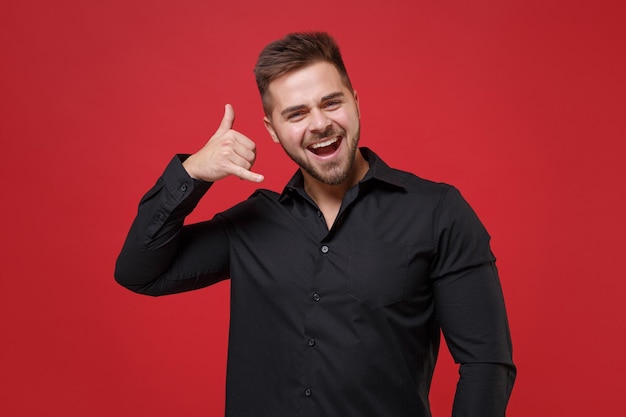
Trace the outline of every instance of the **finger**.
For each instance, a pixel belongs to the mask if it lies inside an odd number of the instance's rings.
[[[250,151],[255,151],[256,147],[256,143],[251,139],[239,132],[235,130],[234,130],[230,133],[234,134],[232,136],[235,140],[238,143],[247,149],[252,150]]]
[[[254,163],[254,158],[250,160],[242,156],[235,152],[231,154],[230,155],[228,159],[228,165],[242,167],[247,170],[251,169]]]
[[[224,115],[216,134],[224,133],[231,129],[234,123],[235,116],[233,107],[229,104],[225,105]]]
[[[261,182],[264,180],[264,176],[260,174],[256,173],[237,165],[233,165],[232,170],[232,174],[240,178],[241,179],[253,182]]]
[[[251,164],[253,164],[256,158],[256,147],[254,146],[250,147],[245,145],[238,142],[233,143],[233,149],[234,153],[247,161]]]

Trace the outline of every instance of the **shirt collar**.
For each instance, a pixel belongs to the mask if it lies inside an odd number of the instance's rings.
[[[369,170],[360,182],[360,184],[377,180],[386,183],[404,190],[405,188],[404,182],[398,172],[390,167],[377,155],[373,151],[366,147],[361,147],[360,150],[363,156],[369,162]],[[299,168],[286,185],[279,199],[281,202],[293,192],[300,192],[304,193],[304,176]]]

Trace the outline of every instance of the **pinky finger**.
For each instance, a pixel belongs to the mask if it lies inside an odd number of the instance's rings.
[[[264,180],[264,176],[246,169],[240,166],[238,166],[233,169],[233,174],[243,180],[260,183]]]

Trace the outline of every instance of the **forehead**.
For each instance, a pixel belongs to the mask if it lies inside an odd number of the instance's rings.
[[[275,110],[296,105],[310,105],[319,101],[323,97],[336,92],[348,92],[347,88],[343,83],[340,75],[335,66],[327,62],[318,62],[287,73],[277,78],[270,83],[268,87],[268,91]]]

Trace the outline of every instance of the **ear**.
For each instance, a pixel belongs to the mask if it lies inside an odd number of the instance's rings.
[[[263,120],[264,124],[265,127],[268,132],[272,138],[272,139],[275,143],[279,143],[279,141],[270,119],[266,116],[265,116]]]
[[[360,120],[360,114],[359,99],[358,94],[356,90],[355,89],[353,95],[354,97],[356,106],[357,114]]]

